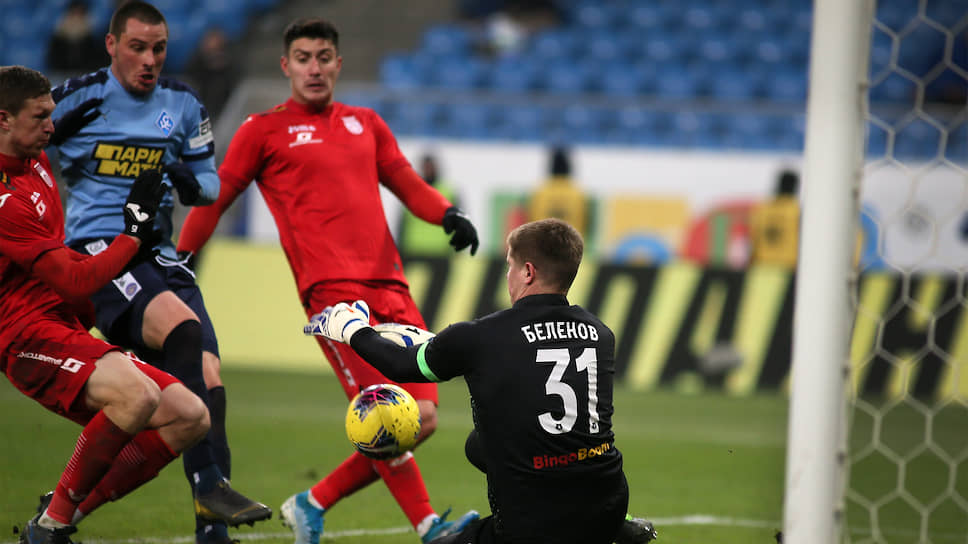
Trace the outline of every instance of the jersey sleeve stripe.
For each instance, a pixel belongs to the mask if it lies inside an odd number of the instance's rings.
[[[426,379],[432,382],[439,382],[443,380],[436,376],[427,363],[425,353],[428,343],[424,343],[419,346],[417,354],[417,361],[419,369]]]

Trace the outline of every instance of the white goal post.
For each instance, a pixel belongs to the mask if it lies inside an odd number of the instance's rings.
[[[803,177],[800,249],[797,271],[796,296],[784,508],[784,544],[838,543],[843,519],[847,371],[851,324],[850,285],[857,218],[859,182],[863,169],[863,126],[873,0],[816,0],[814,4]]]
[[[968,0],[816,0],[814,4],[802,198],[800,251],[797,271],[783,528],[783,543],[910,544],[968,543],[968,339]]]

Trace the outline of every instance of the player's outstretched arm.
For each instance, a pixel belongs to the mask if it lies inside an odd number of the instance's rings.
[[[404,325],[392,324],[376,325],[390,337],[398,337],[399,343],[381,335],[379,331],[369,325],[369,309],[364,301],[358,300],[352,304],[340,303],[314,315],[303,329],[306,335],[322,336],[335,341],[348,344],[370,364],[394,381],[407,382],[428,382],[433,380],[427,378],[421,371],[417,361],[419,345],[404,346],[406,342],[401,335],[408,335],[422,342],[434,335],[421,329],[407,330]]]
[[[138,254],[139,246],[154,240],[153,225],[161,199],[166,191],[159,171],[145,171],[135,180],[124,207],[125,231],[111,243],[106,250],[96,255],[79,258],[77,253],[65,247],[56,248],[41,255],[33,264],[32,271],[37,277],[49,285],[63,298],[70,300],[88,297],[116,277],[134,256]]]

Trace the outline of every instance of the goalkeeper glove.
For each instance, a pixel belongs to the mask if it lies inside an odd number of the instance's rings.
[[[167,189],[162,183],[162,176],[159,170],[143,170],[132,185],[123,210],[125,227],[124,234],[139,238],[143,244],[152,242],[152,229],[160,202]]]
[[[304,326],[304,334],[309,335],[323,336],[332,340],[348,344],[355,333],[361,329],[370,327],[369,322],[370,311],[365,301],[359,300],[350,305],[344,302],[327,308],[322,312],[312,316],[309,323]]]
[[[403,347],[409,347],[422,344],[435,337],[434,333],[428,331],[415,326],[398,323],[382,323],[371,327],[381,336]]]
[[[102,114],[96,108],[103,102],[103,98],[92,98],[81,103],[74,109],[66,113],[54,122],[54,133],[50,136],[49,145],[60,146],[68,139],[74,136],[82,129],[95,119]]]
[[[453,234],[449,243],[456,251],[460,251],[470,245],[470,254],[474,255],[479,246],[479,242],[477,232],[465,213],[456,206],[452,206],[446,210],[442,222],[442,226],[446,234]]]
[[[190,167],[184,163],[180,162],[174,162],[166,165],[163,168],[164,173],[167,174],[172,185],[178,192],[179,201],[186,206],[191,206],[198,200],[201,189],[201,187]]]

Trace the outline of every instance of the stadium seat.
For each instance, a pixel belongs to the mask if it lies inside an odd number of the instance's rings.
[[[651,86],[645,81],[655,77],[654,67],[650,65],[636,64],[628,64],[624,62],[613,62],[603,65],[599,76],[598,87],[601,92],[612,97],[630,98],[643,95]]]
[[[498,108],[496,116],[497,120],[495,128],[495,133],[498,138],[520,141],[529,141],[540,140],[546,137],[549,113],[544,107],[528,105],[512,105]]]
[[[569,30],[555,29],[541,32],[534,35],[531,40],[528,52],[536,57],[540,62],[559,59],[569,59],[576,53],[578,45],[578,40],[576,35]]]
[[[428,80],[433,86],[444,89],[453,90],[471,90],[476,88],[481,84],[488,69],[488,65],[481,59],[472,57],[468,58],[461,58],[455,57],[438,62],[431,66]]]
[[[882,125],[868,121],[866,125],[865,136],[866,154],[868,158],[875,159],[885,156],[887,150],[888,136],[888,131]]]
[[[903,76],[896,72],[888,73],[882,80],[871,80],[870,99],[877,102],[906,103],[913,104],[916,95],[917,87],[915,82]]]
[[[598,3],[587,2],[578,7],[574,20],[575,24],[587,30],[608,30],[614,28],[617,21],[621,18],[622,14],[608,3],[604,2]]]
[[[805,101],[807,94],[807,80],[806,75],[803,71],[791,70],[780,70],[767,77],[764,86],[765,93],[768,99],[776,102],[795,103]]]
[[[490,104],[477,103],[472,104],[450,103],[448,107],[449,118],[447,123],[448,129],[454,137],[484,139],[492,137],[493,129],[498,122],[498,117],[495,107]]]
[[[473,39],[469,31],[457,25],[443,24],[431,27],[423,33],[421,48],[422,52],[437,56],[444,55],[470,55]]]
[[[902,159],[920,158],[927,159],[938,153],[942,131],[936,126],[922,119],[916,119],[909,123],[896,128],[895,137],[894,157]]]
[[[563,94],[568,95],[582,93],[592,88],[592,75],[594,71],[590,63],[561,61],[553,63],[546,68],[545,77],[542,83],[546,91],[553,94]]]
[[[515,56],[503,57],[490,64],[487,69],[487,73],[483,76],[484,82],[490,90],[498,92],[518,93],[531,91],[536,87],[539,67],[529,56]]]
[[[899,68],[906,70],[918,77],[924,76],[939,63],[945,48],[946,35],[939,29],[920,20],[914,28],[900,36],[897,64]]]
[[[424,84],[425,76],[421,70],[422,64],[415,62],[411,56],[403,53],[397,53],[386,56],[382,61],[380,67],[380,79],[383,85],[392,90],[410,90],[418,88]]]
[[[626,12],[622,18],[622,22],[632,31],[646,33],[655,30],[660,30],[663,28],[666,18],[665,12],[660,5],[653,3],[636,3]]]
[[[699,79],[695,73],[678,64],[664,64],[657,69],[655,89],[655,94],[662,98],[677,100],[691,99],[696,97],[699,90]]]

